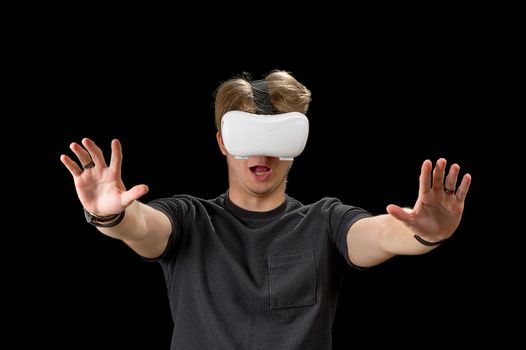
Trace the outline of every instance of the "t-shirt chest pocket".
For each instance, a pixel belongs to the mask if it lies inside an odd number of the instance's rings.
[[[275,309],[314,305],[316,302],[316,272],[314,255],[312,251],[292,255],[274,256],[268,257],[270,304],[270,308]]]

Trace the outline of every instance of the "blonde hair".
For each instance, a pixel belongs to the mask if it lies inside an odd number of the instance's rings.
[[[296,111],[306,114],[311,98],[311,92],[303,85],[296,80],[290,73],[283,71],[275,70],[265,77],[272,105],[275,113],[283,113]],[[220,130],[222,117],[227,111],[236,110],[252,113],[256,113],[256,103],[255,103],[249,76],[245,75],[228,80],[220,85],[215,92],[215,123],[217,130]]]

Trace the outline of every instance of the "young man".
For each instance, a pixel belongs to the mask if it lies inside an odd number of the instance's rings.
[[[423,161],[418,197],[412,210],[389,204],[385,215],[372,216],[363,209],[343,204],[335,198],[324,198],[314,204],[303,205],[286,194],[286,179],[292,164],[291,158],[302,152],[308,130],[304,117],[310,101],[310,91],[286,72],[274,71],[262,81],[250,82],[242,78],[232,79],[222,84],[216,92],[215,112],[218,145],[228,164],[229,187],[226,193],[210,201],[182,194],[144,204],[137,200],[148,191],[147,185],[137,185],[127,191],[121,178],[122,151],[119,141],[113,140],[110,166],[106,165],[102,151],[94,142],[86,138],[80,144],[72,143],[71,147],[82,167],[64,154],[60,159],[73,175],[78,196],[86,212],[86,218],[104,234],[122,240],[141,256],[159,262],[165,274],[174,326],[171,349],[331,349],[331,334],[341,279],[347,266],[371,267],[399,254],[422,254],[430,251],[453,234],[459,224],[471,179],[468,173],[456,189],[460,166],[453,164],[446,176],[446,160],[439,158],[433,171],[430,160]]]

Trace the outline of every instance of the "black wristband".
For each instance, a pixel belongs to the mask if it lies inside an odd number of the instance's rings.
[[[430,242],[425,240],[418,235],[415,234],[414,237],[418,242],[426,246],[435,246],[439,245],[445,241],[446,239],[441,240],[436,242]]]
[[[85,216],[87,222],[92,225],[98,227],[103,227],[107,228],[117,226],[123,219],[126,211],[120,212],[122,213],[106,216],[97,216],[90,213],[84,208],[84,212]]]

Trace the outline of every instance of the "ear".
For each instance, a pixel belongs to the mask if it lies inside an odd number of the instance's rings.
[[[221,135],[219,131],[216,134],[216,138],[220,149],[222,154],[227,157],[228,153],[225,146]]]

